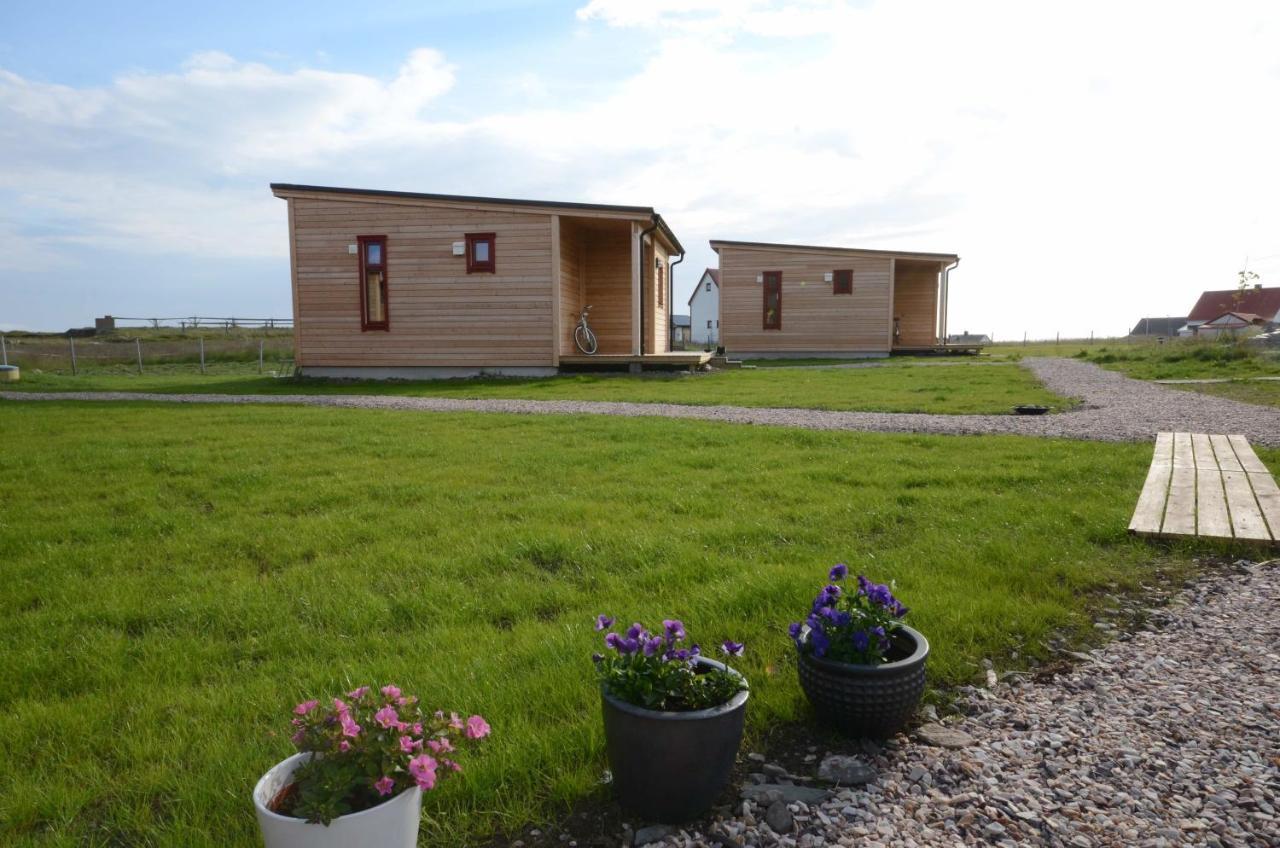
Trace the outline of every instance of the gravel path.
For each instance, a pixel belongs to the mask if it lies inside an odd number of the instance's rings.
[[[1017,434],[1111,441],[1146,441],[1162,430],[1244,434],[1254,443],[1280,447],[1280,410],[1174,389],[1132,379],[1085,362],[1066,359],[1031,359],[1023,361],[1052,392],[1084,401],[1081,409],[1043,416],[911,414],[665,404],[534,400],[471,400],[444,398],[349,395],[235,395],[104,392],[0,392],[0,399],[21,401],[58,400],[142,401],[235,404],[283,404],[447,412],[489,412],[531,414],[593,414],[691,419],[834,430],[952,434]]]
[[[1101,846],[1280,846],[1280,561],[1260,564],[1240,562],[1232,573],[1197,581],[1170,607],[1155,610],[1147,628],[1086,655],[1070,671],[1045,684],[1018,681],[970,691],[961,703],[966,715],[945,727],[922,728],[911,741],[901,737],[862,762],[864,786],[828,789],[808,776],[787,787],[785,777],[772,788],[744,785],[741,807],[698,833],[681,832],[659,837],[662,846],[920,846],[996,845]],[[804,804],[777,797],[826,791],[828,798]],[[924,743],[927,736],[963,747],[949,748]]]

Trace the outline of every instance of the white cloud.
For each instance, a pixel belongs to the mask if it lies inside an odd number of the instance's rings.
[[[174,73],[131,72],[100,88],[80,89],[0,74],[0,190],[17,201],[0,231],[8,240],[30,223],[53,224],[44,239],[209,257],[284,255],[283,213],[264,183],[285,180],[656,205],[693,251],[690,263],[714,262],[706,238],[752,238],[958,251],[965,259],[954,278],[951,325],[1000,333],[1121,332],[1133,316],[1186,309],[1200,288],[1229,285],[1248,254],[1268,281],[1280,284],[1280,166],[1272,148],[1280,130],[1280,16],[1265,2],[1207,7],[1162,3],[1079,3],[1059,7],[1013,2],[703,2],[592,0],[578,11],[582,41],[605,27],[644,57],[642,68],[585,100],[548,64],[499,69],[495,77],[519,105],[495,111],[468,67],[433,49],[414,50],[391,78],[305,67],[286,70],[214,52],[197,54]]]

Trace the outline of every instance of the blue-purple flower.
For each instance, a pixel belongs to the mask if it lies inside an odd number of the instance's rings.
[[[735,657],[739,657],[743,655],[745,648],[744,644],[725,639],[721,646],[721,650],[726,656]]]
[[[663,620],[663,627],[669,641],[679,641],[685,639],[686,633],[682,622],[678,620]]]
[[[834,582],[844,579],[848,573],[848,566],[842,563],[839,563],[832,567],[829,573],[829,580]]]
[[[603,614],[601,614],[596,617],[595,631],[602,631],[607,629],[613,625],[615,620],[614,618]]]

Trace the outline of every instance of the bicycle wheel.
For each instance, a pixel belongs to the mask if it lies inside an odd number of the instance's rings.
[[[598,344],[595,334],[587,327],[580,324],[574,331],[574,340],[575,344],[580,351],[587,355],[594,355],[598,348]]]

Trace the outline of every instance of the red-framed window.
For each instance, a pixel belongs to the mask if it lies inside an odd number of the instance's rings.
[[[496,273],[496,237],[494,233],[470,233],[465,235],[466,243],[467,273]]]
[[[780,330],[782,319],[782,272],[776,271],[763,272],[763,330]]]
[[[853,292],[853,270],[849,269],[835,270],[833,273],[833,294],[844,294],[851,295]]]
[[[387,240],[385,235],[358,235],[361,318],[362,331],[389,330],[388,286],[387,281]]]

